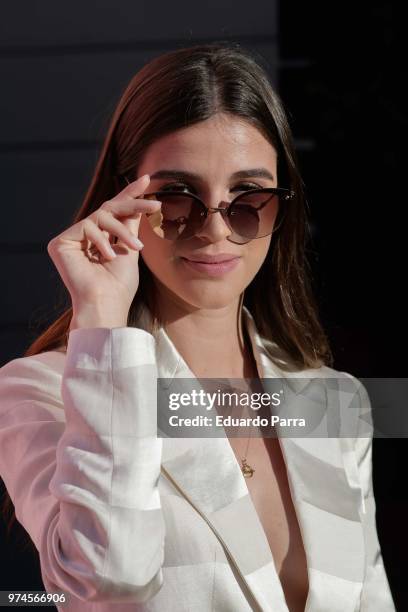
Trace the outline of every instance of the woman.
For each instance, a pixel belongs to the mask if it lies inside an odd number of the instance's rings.
[[[304,259],[305,207],[289,129],[282,106],[260,64],[236,45],[213,44],[177,50],[152,60],[134,76],[117,106],[88,194],[72,226],[51,240],[47,250],[70,294],[72,305],[28,350],[25,357],[11,361],[1,369],[0,471],[20,521],[38,549],[46,591],[68,594],[63,610],[224,611],[394,610],[377,537],[371,477],[371,438],[263,438],[259,432],[246,437],[161,437],[157,435],[157,381],[188,378],[249,380],[299,377],[357,379],[332,369],[330,352],[313,303]],[[369,399],[360,384],[357,396],[361,407]]]

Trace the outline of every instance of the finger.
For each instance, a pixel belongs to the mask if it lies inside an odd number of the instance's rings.
[[[130,182],[122,191],[123,194],[129,195],[134,198],[136,198],[140,195],[145,192],[150,182],[150,178],[149,174],[145,174],[135,180]]]
[[[120,197],[116,196],[116,197],[106,201],[102,204],[99,210],[103,209],[112,213],[116,216],[131,216],[143,213],[149,213],[157,211],[161,204],[161,202],[157,200],[152,200],[136,199],[129,196],[124,196]]]
[[[108,231],[112,235],[118,238],[118,241],[120,241],[131,248],[139,250],[143,245],[137,236],[140,217],[134,220],[133,230],[133,234],[131,229],[122,222],[118,220],[109,212],[105,210],[100,210],[95,219],[95,224],[102,230]]]
[[[129,228],[130,232],[137,237],[139,230],[139,226],[142,213],[153,213],[160,209],[161,202],[156,200],[136,200],[127,196],[125,201],[122,199],[115,202],[113,200],[105,202],[98,211],[93,214],[97,215],[99,211],[103,210],[116,218],[119,218],[122,224]]]
[[[101,210],[106,210],[114,216],[123,217],[131,217],[135,222],[137,231],[142,212],[154,212],[160,208],[161,203],[156,201],[142,200],[138,200],[128,197],[124,200],[115,202],[112,200],[107,201],[96,211],[84,220],[79,221],[65,230],[61,233],[50,240],[46,249],[52,250],[58,247],[59,241],[69,241],[80,242],[84,240],[84,223],[87,219],[93,222]],[[109,236],[101,234],[106,238],[109,240]]]
[[[88,219],[83,222],[83,235],[84,239],[92,243],[98,250],[101,255],[107,259],[111,260],[116,257],[116,254],[112,248],[110,243],[108,239],[104,236],[103,232],[97,227],[97,225]],[[89,246],[85,247],[89,249]]]
[[[148,185],[150,181],[150,175],[146,174],[139,177],[135,180],[131,181],[125,176],[126,185],[113,199],[120,196],[127,195],[131,194],[131,197],[137,197],[145,191],[146,191]]]

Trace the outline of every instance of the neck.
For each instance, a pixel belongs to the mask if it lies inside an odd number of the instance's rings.
[[[176,299],[170,299],[162,294],[158,295],[157,303],[166,333],[193,373],[200,378],[254,378],[258,376],[250,342],[245,342],[241,301],[239,297],[228,305],[218,308],[195,308],[180,302]]]

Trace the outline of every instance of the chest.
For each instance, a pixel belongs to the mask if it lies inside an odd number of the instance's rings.
[[[252,477],[246,479],[247,487],[268,541],[290,612],[300,612],[304,610],[309,586],[308,579],[306,557],[298,521],[289,486],[286,468],[278,438],[263,438],[257,437],[250,440],[250,445],[246,454],[247,462],[255,471]],[[230,442],[238,462],[241,466],[241,458],[245,455],[247,440],[243,438],[233,438]]]

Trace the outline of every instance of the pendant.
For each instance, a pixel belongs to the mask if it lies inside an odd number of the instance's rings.
[[[249,478],[252,477],[255,471],[254,467],[253,469],[247,462],[245,457],[244,459],[243,457],[242,462],[241,470],[245,478]]]

